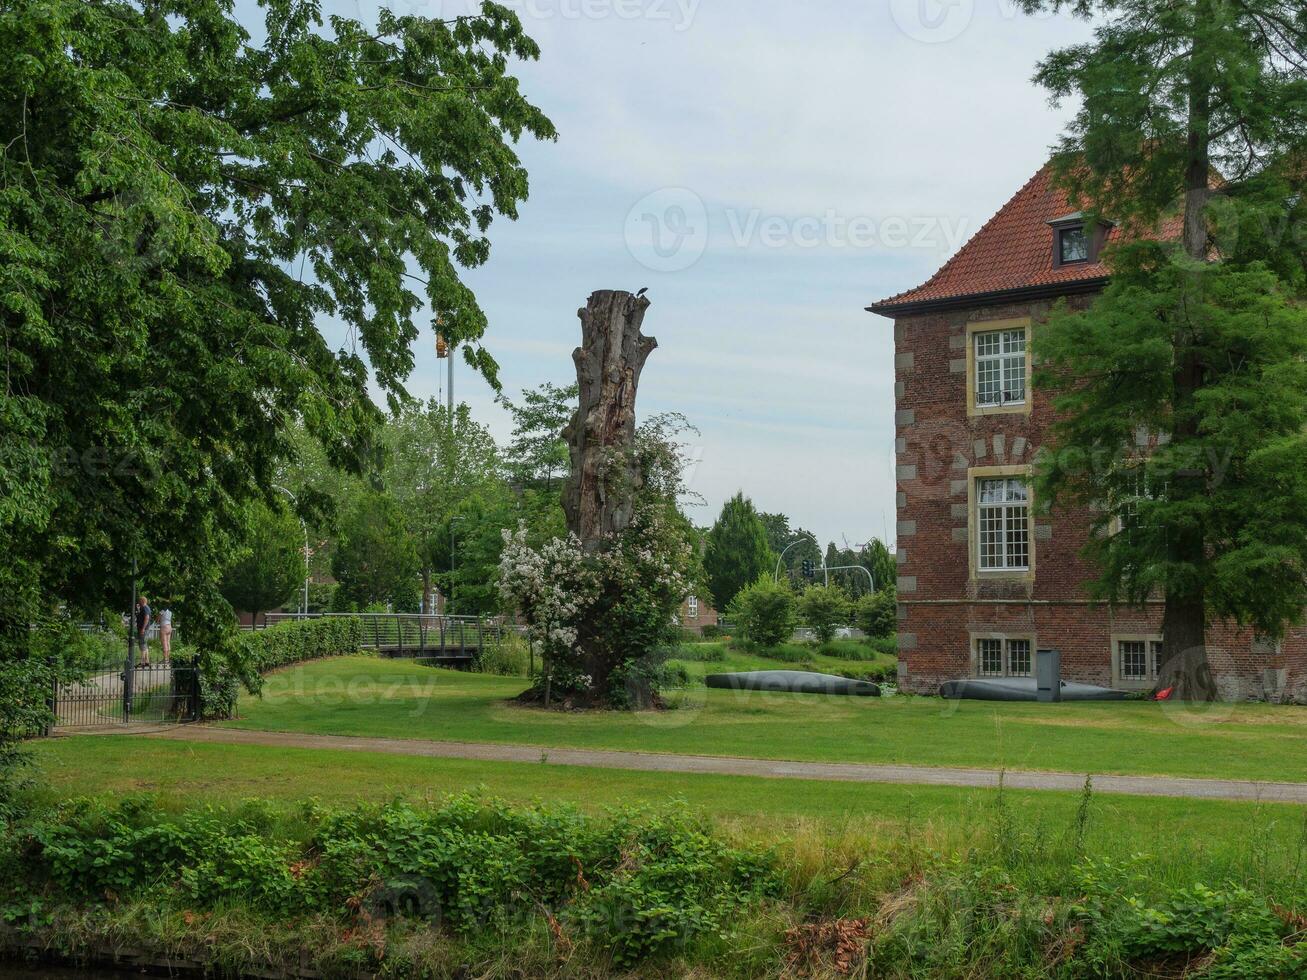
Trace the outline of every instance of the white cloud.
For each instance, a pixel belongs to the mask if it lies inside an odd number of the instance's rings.
[[[840,0],[803,5],[772,0],[544,0],[515,0],[543,51],[541,62],[520,67],[524,90],[552,117],[561,134],[557,144],[521,145],[533,189],[519,222],[494,225],[491,263],[468,276],[491,320],[486,344],[500,361],[506,390],[569,380],[579,331],[575,312],[594,288],[652,288],[647,330],[661,341],[641,386],[641,412],[681,410],[702,430],[703,459],[694,477],[708,504],[695,520],[712,520],[725,497],[743,488],[766,510],[782,510],[824,539],[864,539],[894,528],[892,331],[889,323],[862,310],[869,302],[919,284],[958,246],[957,234],[919,247],[737,244],[730,226],[753,213],[793,221],[834,213],[839,219],[935,218],[968,237],[1042,164],[1068,113],[1052,109],[1028,79],[1045,51],[1085,38],[1088,28],[1065,17],[1026,18],[1007,0]],[[702,257],[681,272],[657,272],[635,261],[625,243],[624,226],[632,205],[653,190],[686,187],[702,198],[711,226]],[[509,427],[487,386],[460,365],[456,388],[502,437]],[[444,374],[424,341],[411,387],[424,395],[438,392]],[[324,12],[355,16],[385,0],[324,0]],[[398,5],[422,3],[448,17],[467,7],[466,0],[397,0]],[[616,9],[653,10],[655,3],[672,17],[621,17]],[[928,44],[959,25],[938,16],[966,18],[953,40]]]

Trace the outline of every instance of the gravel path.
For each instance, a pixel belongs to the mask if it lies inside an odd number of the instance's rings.
[[[848,763],[830,763],[478,743],[443,742],[255,731],[196,725],[186,725],[148,733],[142,737],[194,742],[370,752],[393,755],[589,767],[643,771],[714,774],[797,779],[989,788],[998,786],[1000,773],[996,770]],[[1307,803],[1307,783],[1263,782],[1154,776],[1093,775],[1095,792],[1131,795],[1272,802]],[[1085,774],[1057,772],[1009,771],[1001,775],[1007,788],[1077,792],[1084,786]]]

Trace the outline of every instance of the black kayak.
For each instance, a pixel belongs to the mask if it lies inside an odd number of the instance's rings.
[[[872,682],[819,673],[789,670],[773,670],[709,675],[704,680],[709,688],[812,694],[845,695],[871,697],[878,697],[882,694],[879,686]]]
[[[972,678],[954,680],[943,683],[940,688],[940,696],[947,699],[963,699],[993,701],[1037,701],[1037,686],[1034,678]],[[1063,681],[1061,685],[1061,697],[1063,701],[1110,701],[1125,700],[1126,692],[1097,686]]]

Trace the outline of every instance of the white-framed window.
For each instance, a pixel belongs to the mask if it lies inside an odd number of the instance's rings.
[[[978,480],[977,508],[978,534],[978,568],[982,571],[1024,571],[1029,569],[1030,562],[1029,507],[1029,490],[1025,479],[1001,477]]]
[[[1156,681],[1161,660],[1162,642],[1160,638],[1136,637],[1116,640],[1117,671],[1121,681],[1129,683],[1148,684]]]
[[[1140,503],[1160,500],[1166,487],[1157,488],[1143,465],[1133,464],[1125,468],[1112,487],[1110,494],[1110,505],[1114,513],[1109,526],[1109,533],[1116,534],[1124,533],[1128,535],[1145,526],[1140,514]]]
[[[979,677],[1028,677],[1032,675],[1033,655],[1033,641],[1028,638],[981,637],[976,640],[976,669]]]
[[[699,601],[697,596],[690,596],[687,600],[687,618],[696,620],[699,616]]]
[[[1006,641],[1008,660],[1008,671],[1011,676],[1027,677],[1032,675],[1032,663],[1033,659],[1032,642],[1028,639],[1011,639]]]
[[[980,408],[1022,404],[1026,401],[1027,357],[1027,334],[1025,328],[974,333],[975,393],[975,405]]]

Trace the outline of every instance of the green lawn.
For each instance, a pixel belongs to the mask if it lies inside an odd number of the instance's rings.
[[[778,843],[788,836],[816,837],[828,843],[847,837],[884,843],[910,839],[917,845],[951,851],[994,829],[997,791],[987,790],[590,769],[578,767],[402,757],[360,752],[155,741],[132,736],[82,736],[36,742],[42,799],[84,795],[152,793],[167,805],[231,804],[254,798],[276,800],[291,808],[311,797],[327,802],[434,797],[475,789],[519,803],[542,799],[568,801],[589,809],[628,803],[663,805],[677,799],[741,829]],[[1117,854],[1159,853],[1159,866],[1182,877],[1197,868],[1248,868],[1267,861],[1286,866],[1301,849],[1305,814],[1300,806],[1096,794],[1092,800],[1089,844]],[[1050,836],[1064,835],[1074,823],[1079,794],[1008,791],[1005,798],[1026,832],[1041,829]],[[1184,848],[1168,848],[1170,840],[1184,840]]]
[[[331,734],[618,749],[803,760],[905,763],[923,765],[1307,781],[1307,709],[1257,704],[1203,706],[1163,705],[1141,702],[1046,705],[946,702],[931,698],[864,699],[708,690],[698,685],[678,695],[678,710],[638,714],[544,712],[508,703],[525,685],[525,680],[439,670],[406,662],[353,657],[303,664],[268,677],[263,698],[243,697],[235,727]],[[691,664],[696,672],[786,665],[733,655],[727,664]]]
[[[562,801],[590,811],[611,805],[687,805],[708,815],[712,831],[733,841],[774,850],[784,884],[782,898],[731,927],[732,945],[713,954],[750,964],[736,972],[660,961],[639,976],[774,975],[785,931],[806,921],[884,916],[886,927],[907,929],[913,942],[942,948],[943,976],[1037,976],[1046,958],[1036,949],[1021,970],[1005,968],[1008,944],[1028,942],[1028,928],[1013,925],[1019,904],[1048,925],[1061,906],[1084,899],[1076,864],[1146,900],[1163,901],[1180,888],[1250,889],[1238,906],[1273,901],[1293,912],[1302,886],[1307,827],[1302,807],[1232,802],[842,783],[692,774],[644,773],[541,765],[398,757],[365,752],[191,743],[126,736],[83,736],[40,741],[34,747],[42,769],[37,801],[151,794],[166,811],[215,805],[219,820],[248,820],[269,838],[303,842],[307,833],[305,802],[315,798],[331,805],[366,800],[441,798],[457,791],[519,802]],[[90,923],[110,945],[176,950],[180,944],[248,951],[257,963],[278,936],[289,950],[337,942],[340,925],[316,932],[270,931],[248,916],[230,921],[215,913],[192,915],[193,898],[174,908],[130,899]],[[525,954],[527,963],[513,975],[538,975],[559,956],[552,944],[533,960],[532,942],[552,935],[542,928],[512,939],[512,954],[493,945],[506,940],[496,931],[484,934],[490,949],[464,950],[451,936],[418,934],[422,944],[450,961],[433,975],[452,975],[456,964]],[[580,945],[568,975],[607,976],[607,966],[587,970]],[[47,939],[55,949],[69,939],[55,927]],[[967,947],[971,968],[958,969],[962,956]],[[447,955],[431,943],[455,943]]]

